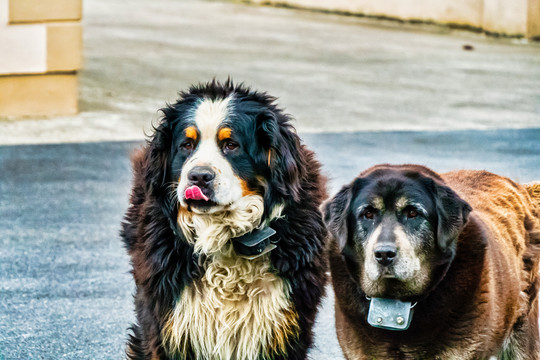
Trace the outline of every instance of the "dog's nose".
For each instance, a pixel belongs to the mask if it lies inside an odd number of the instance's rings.
[[[188,179],[190,183],[195,185],[202,186],[207,185],[213,181],[215,177],[215,173],[210,167],[204,166],[195,166],[188,174]]]
[[[377,262],[384,266],[389,266],[394,260],[397,254],[397,249],[395,245],[381,245],[377,247],[376,247],[374,251],[375,258]]]

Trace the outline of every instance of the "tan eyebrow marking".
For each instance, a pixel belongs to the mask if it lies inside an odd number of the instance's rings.
[[[191,126],[185,129],[185,133],[186,137],[193,139],[193,140],[197,140],[198,135],[197,130],[195,126]]]
[[[400,211],[404,209],[405,207],[409,205],[409,200],[405,197],[400,197],[396,202],[395,204],[396,210]]]
[[[223,140],[231,137],[232,130],[229,128],[221,128],[218,133],[218,138],[221,142]]]
[[[373,207],[378,210],[384,210],[384,201],[382,197],[375,197],[371,202]]]

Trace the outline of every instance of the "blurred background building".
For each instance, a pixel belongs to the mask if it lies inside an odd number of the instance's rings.
[[[65,115],[76,113],[78,108],[77,70],[82,66],[82,28],[80,22],[82,14],[82,0],[0,0],[0,116],[20,116]]]
[[[468,28],[489,33],[531,38],[540,37],[540,0],[424,0],[387,0],[383,1],[375,0],[281,0],[277,1],[259,0],[250,0],[254,3],[265,4],[287,5],[305,8],[333,11],[344,13],[395,19],[410,21],[432,22]]]
[[[82,66],[83,51],[81,18],[82,14],[82,0],[0,0],[0,117],[32,117],[76,114],[78,110],[78,92],[77,72]],[[536,39],[540,38],[540,0],[398,0],[246,0],[254,4],[287,6],[411,22],[432,23],[442,24],[491,34]]]

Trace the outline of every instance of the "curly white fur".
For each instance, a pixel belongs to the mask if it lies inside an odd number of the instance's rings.
[[[253,260],[248,260],[237,256],[229,239],[245,234],[260,225],[263,211],[263,198],[257,195],[250,195],[241,199],[234,207],[220,213],[208,214],[196,214],[185,211],[180,211],[178,222],[187,239],[194,244],[195,251],[206,255],[202,265],[204,275],[186,288],[177,302],[163,331],[163,337],[170,353],[186,353],[190,348],[194,352],[197,360],[207,359],[212,360],[227,359],[248,360],[258,358],[262,355],[269,358],[274,354],[284,353],[288,338],[299,336],[297,315],[289,298],[290,290],[288,283],[275,274],[271,267],[269,255],[264,255]],[[274,212],[273,217],[279,216],[281,206]]]
[[[178,219],[178,223],[184,235],[188,241],[194,245],[195,252],[204,254],[208,256],[216,254],[224,250],[224,245],[232,238],[240,236],[254,229],[260,224],[264,209],[263,198],[258,195],[249,195],[242,198],[234,204],[219,212],[210,214],[200,213],[193,213],[180,208]]]

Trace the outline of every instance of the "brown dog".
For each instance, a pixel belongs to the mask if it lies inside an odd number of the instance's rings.
[[[334,240],[330,254],[333,283],[336,296],[336,326],[339,341],[347,359],[516,359],[540,359],[538,312],[540,229],[540,185],[521,186],[506,178],[483,171],[458,171],[439,175],[423,166],[413,165],[379,165],[365,171],[324,206],[325,220]]]

